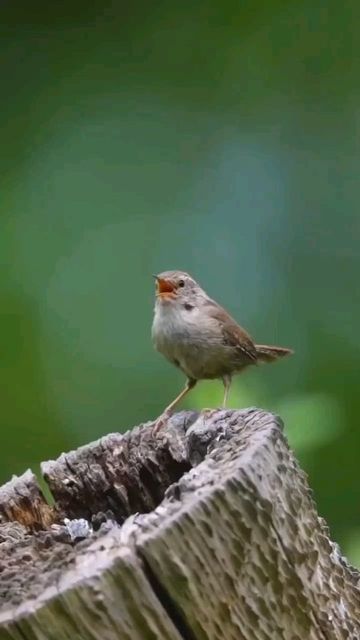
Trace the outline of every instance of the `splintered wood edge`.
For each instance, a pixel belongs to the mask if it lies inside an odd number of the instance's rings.
[[[94,513],[111,511],[119,523],[136,511],[149,512],[161,501],[168,486],[179,479],[191,466],[188,459],[185,444],[186,440],[185,435],[186,429],[194,420],[194,413],[184,412],[170,419],[168,429],[157,438],[152,433],[152,423],[141,425],[124,434],[116,433],[110,434],[94,442],[62,455],[56,460],[42,463],[41,467],[44,479],[48,485],[59,510],[69,518],[90,518]]]
[[[197,414],[192,411],[174,415],[169,423],[170,427],[168,440],[162,438],[156,439],[152,436],[152,423],[138,426],[123,434],[117,433],[110,434],[70,452],[61,454],[59,458],[42,463],[41,467],[44,480],[54,499],[55,507],[50,506],[44,496],[35,475],[29,470],[0,487],[0,522],[19,522],[31,530],[48,528],[51,524],[60,522],[65,518],[90,518],[95,512],[111,510],[120,522],[133,512],[139,510],[149,511],[160,502],[167,487],[190,468],[185,449],[185,430],[194,421]],[[139,467],[143,477],[139,478]]]
[[[39,485],[36,476],[31,470],[28,470],[20,476],[15,476],[8,482],[0,487],[0,522],[17,522],[30,529],[45,529],[51,525],[56,519],[56,512],[47,503]]]
[[[218,435],[219,429],[231,434],[231,415],[236,415],[238,420],[247,420],[254,410],[244,410],[239,412],[225,411],[215,411],[210,415],[187,411],[176,414],[170,418],[162,434],[154,438],[152,431],[153,422],[138,426],[123,434],[113,433],[62,455],[57,459],[41,463],[42,474],[55,502],[53,507],[48,505],[35,476],[30,470],[0,487],[0,522],[19,522],[31,530],[48,528],[51,524],[61,522],[65,518],[90,518],[100,512],[109,512],[120,522],[135,512],[150,512],[161,502],[168,487],[179,480],[184,473],[204,458],[211,440]],[[198,425],[195,432],[190,429],[194,421]]]
[[[54,591],[50,588],[34,602],[26,602],[14,612],[17,628],[38,616],[40,620],[54,606],[66,600],[67,616],[63,629],[74,631],[72,618],[79,617],[79,593],[87,592],[87,607],[101,608],[108,597],[112,602],[122,581],[121,558],[127,557],[139,567],[147,585],[172,618],[164,602],[171,601],[195,638],[206,633],[212,637],[230,640],[243,636],[246,640],[253,637],[253,629],[258,627],[262,638],[273,638],[274,631],[289,630],[285,638],[356,638],[360,608],[359,573],[345,562],[329,538],[326,526],[317,514],[307,482],[290,451],[274,416],[260,411],[228,412],[218,419],[218,435],[204,461],[183,476],[168,492],[168,496],[151,514],[130,516],[121,528],[112,530],[81,551],[75,568],[64,572]],[[201,416],[187,433],[187,440],[202,438],[206,432],[206,418]],[[14,609],[0,614],[0,623],[5,624],[11,638]],[[130,605],[126,597],[122,603],[128,616]],[[58,640],[53,633],[48,640]],[[96,593],[103,594],[98,603]],[[69,606],[73,598],[77,606]],[[138,598],[134,590],[132,598]]]

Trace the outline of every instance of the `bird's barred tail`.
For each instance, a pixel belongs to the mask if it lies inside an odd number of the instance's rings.
[[[285,356],[293,354],[293,350],[286,348],[274,346],[262,345],[255,345],[258,358],[261,362],[265,362],[269,363],[274,361]]]

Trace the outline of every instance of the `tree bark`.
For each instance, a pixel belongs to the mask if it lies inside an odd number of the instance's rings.
[[[164,431],[153,437],[151,422],[123,435],[113,434],[42,465],[43,475],[54,497],[54,506],[47,505],[34,475],[29,472],[0,488],[0,640],[168,640],[354,640],[360,638],[360,574],[342,557],[337,545],[330,540],[327,526],[317,513],[307,481],[288,446],[279,417],[254,409],[241,411],[183,412],[171,417]]]

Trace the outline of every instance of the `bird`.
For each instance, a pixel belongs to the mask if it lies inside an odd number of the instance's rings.
[[[251,337],[217,302],[210,298],[193,277],[183,271],[171,270],[154,275],[156,285],[154,314],[151,333],[155,349],[186,375],[186,386],[165,409],[156,422],[154,428],[155,433],[162,428],[178,404],[200,380],[213,379],[221,379],[224,385],[223,408],[226,407],[233,376],[240,373],[249,366],[265,362],[270,363],[293,353],[292,349],[284,347],[256,344]]]

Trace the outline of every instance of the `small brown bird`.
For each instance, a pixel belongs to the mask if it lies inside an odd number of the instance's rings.
[[[156,299],[152,329],[152,336],[155,348],[187,376],[186,386],[181,392],[167,407],[155,424],[155,432],[164,425],[167,418],[181,399],[195,386],[198,380],[222,378],[224,386],[223,406],[225,409],[233,374],[238,374],[250,365],[254,365],[260,362],[271,362],[292,353],[291,349],[276,346],[256,345],[248,334],[223,308],[213,301],[189,274],[179,271],[166,271],[156,276]]]

